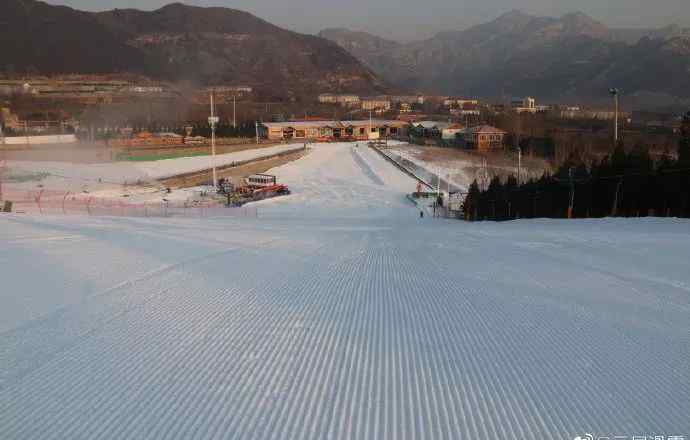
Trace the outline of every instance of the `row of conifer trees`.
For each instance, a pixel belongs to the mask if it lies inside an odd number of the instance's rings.
[[[519,185],[514,175],[503,181],[496,176],[485,190],[481,190],[476,180],[470,187],[464,205],[465,219],[470,220],[509,220],[517,218],[579,218],[617,216],[633,217],[642,216],[655,216],[690,217],[690,111],[683,119],[677,157],[666,154],[656,160],[651,159],[647,148],[637,147],[627,153],[619,144],[612,154],[588,166],[572,156],[553,174],[547,174]]]

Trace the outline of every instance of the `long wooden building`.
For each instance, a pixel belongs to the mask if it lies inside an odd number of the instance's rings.
[[[260,132],[263,137],[273,141],[284,140],[318,140],[322,141],[345,140],[365,140],[385,138],[405,138],[408,133],[408,123],[404,121],[388,120],[363,120],[359,121],[303,121],[264,123],[260,125]]]

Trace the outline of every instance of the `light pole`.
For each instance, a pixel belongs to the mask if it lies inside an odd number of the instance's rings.
[[[518,161],[517,176],[517,180],[518,186],[520,185],[521,181],[521,158],[522,154],[521,147],[518,146],[517,148],[518,154]]]
[[[372,111],[370,108],[369,115],[369,131],[368,138],[371,139],[372,139],[372,129],[373,125],[372,116]]]
[[[237,96],[233,95],[233,129],[235,129],[237,128],[236,121],[236,97]]]
[[[614,135],[614,146],[618,145],[618,130],[619,108],[619,89],[615,88],[611,88],[609,91],[610,95],[613,97],[614,101],[615,110]]]
[[[6,162],[2,161],[0,163],[0,201],[4,200],[3,199],[3,182],[5,167],[5,163]]]
[[[216,157],[215,130],[220,119],[215,115],[214,102],[214,96],[212,92],[210,96],[211,115],[208,119],[209,124],[211,128],[211,136],[212,158],[212,166],[213,186],[217,188],[217,180]]]
[[[570,167],[568,172],[570,185],[570,190],[569,207],[567,213],[567,218],[572,220],[574,207],[575,189],[573,177],[573,171],[574,171],[573,167]]]

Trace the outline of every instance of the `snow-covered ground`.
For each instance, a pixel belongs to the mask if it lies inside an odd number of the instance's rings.
[[[442,190],[450,180],[451,191],[466,191],[475,179],[488,185],[488,181],[494,176],[500,176],[504,179],[517,173],[517,158],[515,165],[505,165],[507,157],[501,155],[473,156],[460,150],[444,148],[426,147],[404,144],[393,144],[386,151],[389,156],[409,169],[414,172],[418,172],[420,177],[436,186],[436,177],[440,172],[442,183]],[[545,161],[533,158],[525,158],[521,170],[521,178],[525,180],[530,179],[539,179],[548,168]]]
[[[441,163],[434,163],[423,160],[416,156],[421,154],[421,148],[410,146],[400,146],[391,148],[386,150],[386,154],[400,164],[434,187],[438,185],[437,179],[440,176],[442,183],[442,191],[449,181],[451,186],[451,191],[467,191],[475,176],[467,172],[466,169],[474,165],[472,162],[455,160]]]
[[[213,158],[209,156],[196,156],[145,162],[119,162],[95,164],[84,164],[64,162],[24,161],[5,161],[6,167],[15,172],[47,174],[40,182],[44,187],[53,190],[66,190],[75,191],[85,189],[93,190],[109,190],[115,185],[149,183],[161,179],[182,174],[205,170],[213,167]],[[223,166],[238,162],[272,156],[281,153],[296,151],[303,148],[305,144],[288,144],[217,155],[215,159],[216,166]],[[35,188],[37,182],[27,181],[17,187]]]
[[[690,221],[673,219],[539,220],[504,223],[471,223],[419,217],[404,196],[415,183],[366,147],[318,145],[310,155],[274,170],[293,190],[293,196],[259,204],[260,219],[151,219],[0,216],[0,438],[5,439],[490,439],[570,439],[589,432],[596,436],[690,435]]]
[[[268,171],[269,174],[275,174],[279,182],[288,185],[293,194],[289,196],[266,200],[258,204],[263,215],[282,217],[362,217],[367,218],[384,216],[395,217],[399,215],[414,216],[416,212],[409,210],[412,205],[404,196],[416,190],[416,182],[389,164],[377,153],[364,144],[338,143],[334,144],[317,144],[311,153],[298,160]]]

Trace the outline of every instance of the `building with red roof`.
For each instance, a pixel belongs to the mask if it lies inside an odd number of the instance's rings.
[[[463,139],[463,143],[466,148],[481,151],[486,151],[499,149],[503,148],[506,132],[495,127],[487,125],[481,125],[466,129],[462,135]]]

